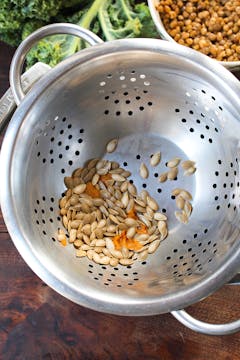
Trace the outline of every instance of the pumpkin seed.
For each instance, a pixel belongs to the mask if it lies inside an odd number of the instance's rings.
[[[134,227],[130,227],[127,232],[126,234],[127,238],[133,238],[136,232],[136,228]]]
[[[92,260],[93,258],[94,250],[91,249],[87,251],[87,256],[89,260]]]
[[[123,256],[123,258],[128,258],[129,254],[129,250],[125,247],[123,247],[121,251]]]
[[[192,196],[187,190],[181,189],[180,194],[185,200],[192,200]]]
[[[72,189],[73,187],[73,181],[72,177],[64,177],[64,183],[65,185],[68,189]]]
[[[173,167],[167,174],[168,181],[169,180],[173,180],[177,177],[178,173],[178,169],[177,167]]]
[[[167,162],[167,167],[172,168],[174,168],[179,165],[179,164],[181,160],[182,159],[175,157],[177,158],[174,158]]]
[[[129,213],[134,207],[134,200],[132,197],[129,201],[128,206],[127,204],[126,212]]]
[[[195,167],[191,167],[189,168],[184,172],[184,176],[189,176],[193,175],[196,171],[196,168]]]
[[[129,195],[127,191],[123,193],[121,200],[122,203],[124,208],[126,208],[129,202]]]
[[[118,259],[114,258],[110,258],[110,265],[113,267],[117,266],[119,262]]]
[[[114,139],[113,139],[110,141],[108,143],[106,147],[106,151],[109,153],[111,153],[115,151],[117,147],[118,143],[118,139],[116,138]]]
[[[188,170],[187,169],[194,166],[195,164],[195,162],[190,160],[186,160],[185,162],[184,160],[181,164],[181,165],[184,170]]]
[[[185,212],[183,211],[175,211],[175,216],[177,219],[179,221],[184,224],[187,224],[188,222],[188,218]]]
[[[134,184],[133,186],[133,184],[129,182],[128,185],[127,189],[128,189],[129,194],[133,196],[136,196],[137,192],[137,190],[135,186]]]
[[[112,174],[112,179],[119,182],[124,182],[126,180],[125,177],[119,174]]]
[[[79,195],[80,194],[84,192],[86,188],[86,184],[79,184],[81,185],[76,185],[78,186],[74,187],[73,191],[74,193]]]
[[[112,252],[110,251],[115,249],[113,241],[109,238],[105,238],[106,247],[110,252]]]
[[[83,245],[83,244],[82,240],[77,239],[77,240],[74,241],[74,247],[79,248]]]
[[[146,212],[146,208],[138,205],[135,205],[135,209],[137,212],[144,213]]]
[[[158,177],[159,182],[163,183],[164,181],[165,183],[168,178],[168,173],[166,172],[164,173],[162,173],[159,177],[159,179]]]
[[[145,179],[148,178],[149,174],[149,172],[145,164],[143,163],[141,163],[140,168],[140,176]]]
[[[156,166],[160,163],[161,159],[161,154],[160,152],[156,152],[151,158],[150,161],[151,166],[155,167]]]
[[[190,216],[192,212],[192,204],[191,206],[190,202],[186,201],[184,207],[184,212],[186,213],[187,217],[191,217]]]
[[[120,259],[119,263],[122,265],[126,266],[129,265],[133,264],[133,260],[132,259],[128,259],[124,258],[125,259]]]
[[[97,239],[95,243],[95,246],[100,247],[105,247],[106,243],[106,241],[102,239]]]
[[[176,198],[176,204],[178,208],[182,210],[184,208],[185,202],[184,198],[180,195],[179,194]]]
[[[167,216],[163,214],[160,212],[155,212],[153,217],[154,217],[155,220],[159,221],[160,220],[167,221]]]
[[[85,257],[87,254],[87,252],[83,250],[79,249],[77,249],[76,252],[76,257]]]
[[[151,254],[155,252],[159,246],[160,244],[160,240],[156,240],[154,241],[149,245],[148,249],[148,253]]]
[[[95,186],[98,182],[100,177],[98,173],[95,173],[92,179],[92,185]]]
[[[72,229],[70,230],[69,239],[69,243],[73,243],[76,239],[77,233],[77,229]]]
[[[148,250],[146,250],[142,251],[140,254],[139,252],[138,259],[138,260],[142,261],[146,260],[146,259],[148,256]]]
[[[79,168],[75,169],[72,173],[72,177],[80,177],[83,169],[82,168]]]
[[[140,192],[140,196],[141,198],[144,202],[146,205],[147,200],[147,196],[149,196],[149,193],[145,190],[143,190]]]
[[[119,168],[119,163],[118,163],[114,161],[112,161],[111,164],[111,169],[113,170]]]
[[[152,197],[148,196],[147,197],[147,203],[150,208],[155,211],[157,211],[159,209],[159,205],[158,204]]]
[[[122,253],[121,252],[121,251],[113,249],[114,250],[110,250],[109,248],[109,250],[113,257],[117,258],[118,259],[122,259],[123,257]]]

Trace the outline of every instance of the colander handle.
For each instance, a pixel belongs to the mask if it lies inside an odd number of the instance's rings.
[[[224,324],[212,324],[200,321],[196,319],[190,315],[184,310],[178,310],[176,311],[172,311],[171,314],[180,322],[187,327],[197,332],[202,333],[208,335],[228,335],[240,331],[240,320],[236,320],[236,321]]]
[[[36,44],[38,41],[47,36],[59,34],[67,34],[76,36],[82,39],[91,45],[99,44],[103,42],[99,37],[90,31],[79,26],[74,24],[68,23],[58,23],[45,26],[37,30],[27,37],[20,45],[17,49],[13,57],[10,68],[10,73],[9,78],[12,91],[16,103],[18,106],[25,96],[24,92],[22,88],[21,79],[21,75],[24,62],[25,58],[27,54],[34,44]]]

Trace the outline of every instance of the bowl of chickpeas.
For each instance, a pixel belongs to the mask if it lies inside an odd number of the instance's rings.
[[[203,1],[191,0],[193,1],[179,0],[148,0],[148,3],[151,15],[157,29],[162,39],[178,43],[185,46],[190,47],[210,57],[215,59],[230,70],[240,70],[240,0],[235,0]]]

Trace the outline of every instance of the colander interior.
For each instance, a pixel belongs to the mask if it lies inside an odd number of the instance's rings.
[[[240,128],[236,113],[227,97],[204,73],[193,64],[155,54],[150,58],[148,53],[131,53],[105,56],[73,68],[49,85],[25,115],[14,146],[10,178],[16,218],[23,236],[41,263],[58,279],[75,291],[88,293],[94,298],[104,298],[108,303],[142,302],[165,296],[173,296],[200,282],[221,267],[239,243],[239,140]],[[63,176],[70,176],[74,169],[83,165],[87,159],[101,157],[119,162],[122,167],[132,172],[131,179],[139,191],[144,188],[158,201],[161,211],[168,216],[169,236],[161,244],[157,251],[142,262],[136,262],[132,265],[115,267],[98,265],[87,259],[76,258],[74,249],[71,244],[64,248],[56,239],[58,228],[63,228],[59,214],[58,201],[65,189]],[[176,180],[160,183],[157,177],[166,170],[166,161],[176,156],[196,161],[197,172],[187,178],[181,169]],[[174,216],[176,206],[170,190],[178,187],[188,190],[193,196],[193,211],[188,225],[180,224]],[[141,162],[149,163],[150,155],[161,150],[162,162],[155,168],[149,166],[150,177],[144,180],[138,175]],[[115,137],[120,138],[117,151],[109,155],[105,151],[106,142]]]

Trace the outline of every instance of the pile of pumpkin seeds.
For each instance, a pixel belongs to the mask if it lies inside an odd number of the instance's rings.
[[[130,265],[136,260],[145,260],[149,254],[154,253],[160,244],[168,235],[167,222],[167,217],[159,211],[158,203],[144,189],[139,195],[135,186],[128,179],[131,173],[121,168],[117,162],[99,159],[91,159],[83,168],[79,168],[74,171],[71,177],[65,177],[65,183],[67,189],[64,195],[59,201],[60,211],[62,222],[68,234],[68,238],[63,230],[59,229],[58,239],[62,244],[73,243],[77,257],[85,257],[99,264],[115,266],[119,264],[124,265]],[[108,152],[112,152],[112,147],[108,144]],[[116,246],[117,241],[122,237],[122,241]]]
[[[66,231],[58,229],[58,239],[64,246],[68,243],[73,244],[77,257],[86,257],[98,264],[115,266],[119,265],[130,265],[137,260],[143,261],[159,247],[161,241],[165,239],[168,235],[167,216],[158,211],[160,206],[145,189],[138,193],[133,183],[127,179],[132,174],[119,166],[118,162],[95,158],[88,161],[83,168],[76,169],[70,177],[65,177],[64,182],[67,189],[59,202],[60,214]],[[174,189],[172,193],[176,200],[176,205],[181,211],[175,211],[176,218],[185,225],[188,221],[192,211],[191,201],[192,197],[190,193],[183,189]],[[181,158],[173,158],[166,163],[169,171],[159,176],[159,182],[175,179],[178,173],[178,166],[181,162]],[[195,162],[187,160],[180,164],[185,171],[183,175],[191,175],[196,171]],[[154,167],[161,162],[161,153],[157,152],[150,157],[150,165]],[[106,151],[110,153],[114,152],[118,145],[118,139],[112,139],[106,146]],[[146,165],[142,163],[139,170],[140,176],[145,179],[149,177],[149,171]]]

